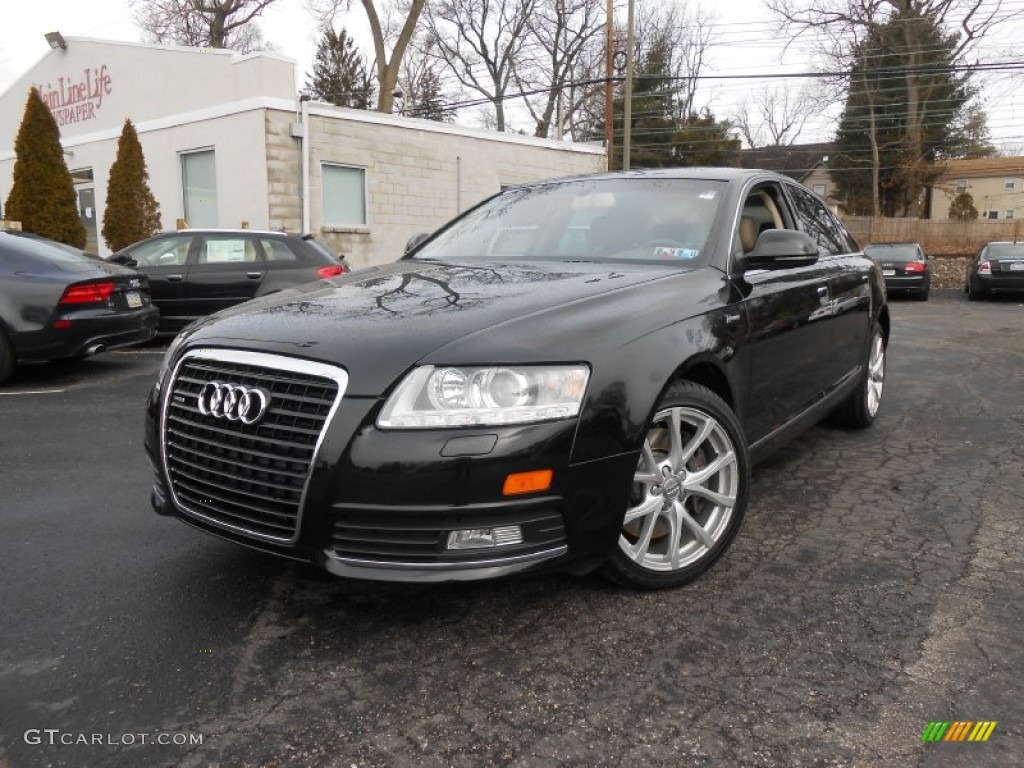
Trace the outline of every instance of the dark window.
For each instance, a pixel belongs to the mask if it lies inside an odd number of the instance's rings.
[[[804,188],[793,185],[787,185],[793,200],[797,215],[804,231],[818,244],[820,255],[824,256],[846,253],[857,250],[855,243],[843,227],[820,199]]]
[[[139,266],[151,267],[162,266],[180,266],[185,264],[193,237],[190,233],[168,237],[142,244],[129,250],[129,255],[138,262]]]
[[[260,242],[263,248],[265,256],[268,262],[276,262],[295,263],[306,260],[301,258],[292,244],[280,239],[274,238],[261,238]]]

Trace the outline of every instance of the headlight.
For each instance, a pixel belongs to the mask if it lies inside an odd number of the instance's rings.
[[[523,424],[574,417],[579,413],[589,376],[589,369],[583,365],[558,366],[422,367],[413,370],[405,377],[385,404],[377,420],[379,428],[426,428]]]

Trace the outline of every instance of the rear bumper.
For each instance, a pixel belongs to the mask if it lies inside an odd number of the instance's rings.
[[[979,290],[985,292],[1024,292],[1024,272],[1016,273],[1001,273],[997,276],[993,275],[974,275],[972,279],[975,290]]]
[[[884,278],[885,285],[888,292],[921,292],[927,290],[930,285],[930,276],[918,275],[910,276],[888,276]]]
[[[137,344],[151,339],[156,335],[159,318],[159,311],[153,305],[129,312],[112,313],[108,311],[81,311],[59,315],[56,319],[70,321],[70,326],[65,328],[48,327],[42,330],[19,334],[12,339],[17,359],[22,362],[80,357],[99,345],[104,350]]]

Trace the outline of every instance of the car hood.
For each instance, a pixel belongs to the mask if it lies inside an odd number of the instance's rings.
[[[342,366],[349,372],[348,394],[359,396],[380,396],[403,372],[418,362],[475,363],[512,363],[538,359],[541,342],[550,360],[587,359],[581,355],[593,317],[601,317],[614,323],[616,312],[608,305],[609,297],[665,277],[681,275],[679,270],[641,265],[578,263],[534,263],[522,264],[442,263],[409,260],[303,286],[227,309],[200,322],[188,331],[187,347],[210,346],[236,347],[308,358]]]

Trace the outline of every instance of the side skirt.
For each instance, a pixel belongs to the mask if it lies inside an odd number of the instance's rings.
[[[830,392],[785,423],[752,444],[749,449],[754,464],[758,463],[828,415],[855,389],[863,371],[863,366],[859,366],[844,377]]]

